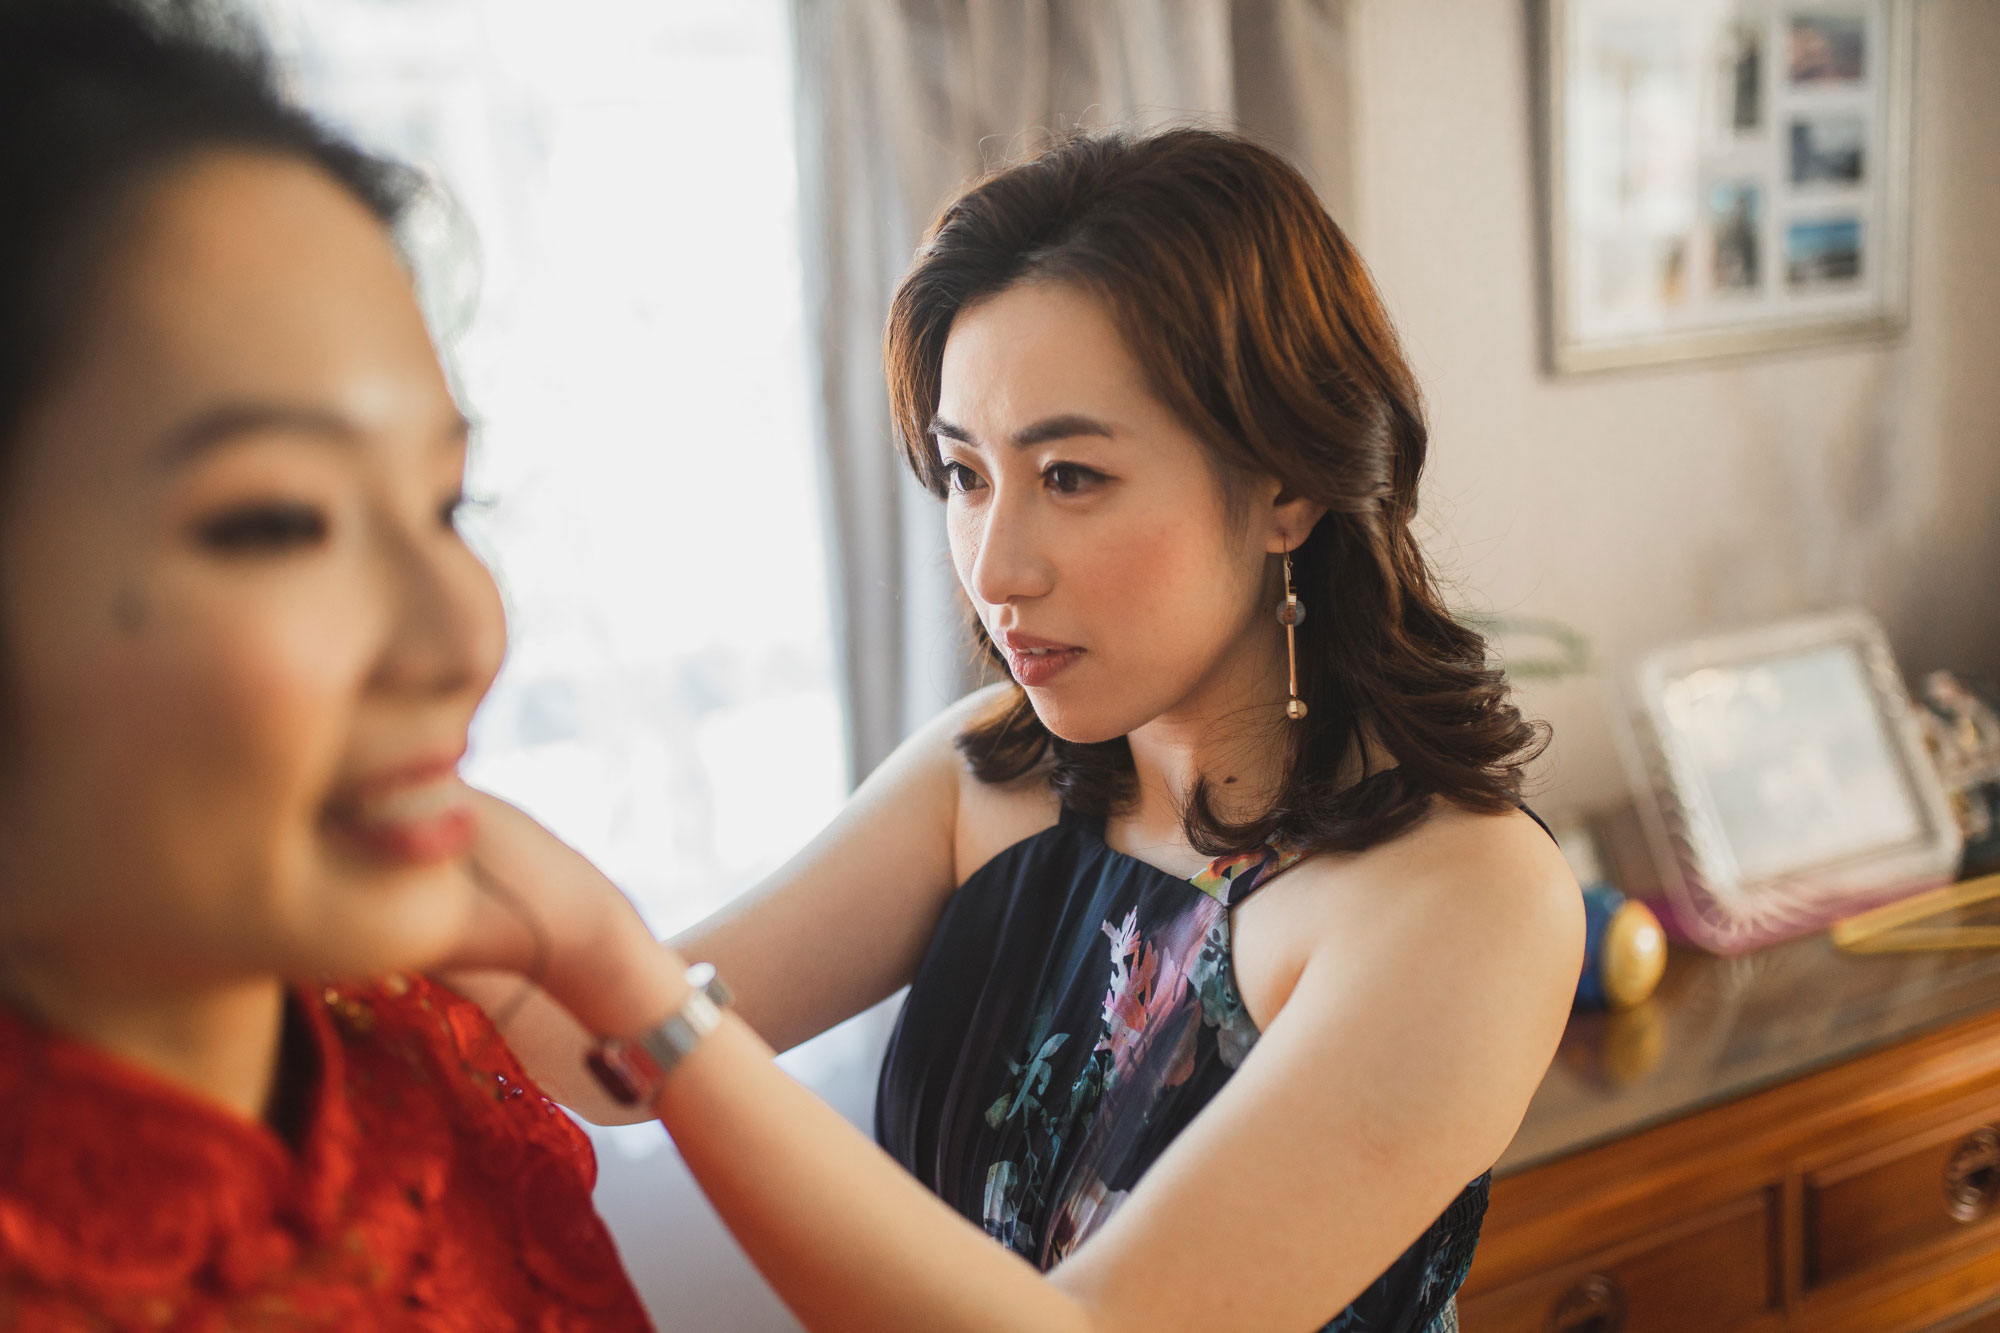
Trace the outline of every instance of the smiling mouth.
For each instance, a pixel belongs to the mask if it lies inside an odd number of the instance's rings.
[[[454,769],[370,786],[337,799],[327,810],[322,822],[328,830],[372,860],[407,866],[433,864],[458,858],[469,848],[475,829],[470,792]]]

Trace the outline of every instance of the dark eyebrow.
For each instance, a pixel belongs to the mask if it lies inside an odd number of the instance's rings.
[[[276,403],[228,403],[201,413],[167,433],[161,451],[164,464],[176,466],[244,435],[279,432],[314,436],[334,443],[353,444],[363,436],[363,430],[341,414],[315,407]],[[469,437],[473,426],[462,414],[454,414],[442,432],[445,443],[461,443]]]
[[[1016,432],[1012,439],[1014,446],[1023,448],[1058,440],[1085,436],[1116,437],[1111,427],[1082,414],[1070,413],[1047,418]],[[968,432],[935,414],[929,425],[929,433],[969,444],[976,443]]]

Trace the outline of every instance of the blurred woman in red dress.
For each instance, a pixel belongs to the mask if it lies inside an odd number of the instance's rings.
[[[0,1325],[12,1329],[638,1329],[647,1323],[589,1198],[595,1169],[587,1140],[522,1073],[479,1010],[421,974],[451,952],[481,912],[502,912],[467,876],[473,809],[455,774],[474,709],[500,664],[504,629],[495,585],[456,530],[467,438],[389,234],[405,182],[283,105],[256,58],[221,46],[193,23],[102,0],[0,0],[0,724]]]

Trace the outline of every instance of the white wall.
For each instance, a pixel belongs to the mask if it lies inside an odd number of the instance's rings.
[[[2000,0],[1918,0],[1911,325],[1895,343],[1553,381],[1540,371],[1535,170],[1531,138],[1529,12],[1524,0],[1357,0],[1354,29],[1357,212],[1350,230],[1384,288],[1430,397],[1434,455],[1424,504],[1433,551],[1471,606],[1557,617],[1579,628],[1612,663],[1669,638],[1855,601],[1881,615],[1911,676],[1936,666],[2000,668]],[[1580,680],[1523,691],[1525,703],[1556,726],[1536,803],[1557,812],[1614,802],[1624,792],[1600,682]]]

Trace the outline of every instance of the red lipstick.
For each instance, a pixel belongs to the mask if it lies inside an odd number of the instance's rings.
[[[1075,646],[1010,630],[993,636],[1006,657],[1013,677],[1024,688],[1044,687],[1081,658],[1085,650]]]

